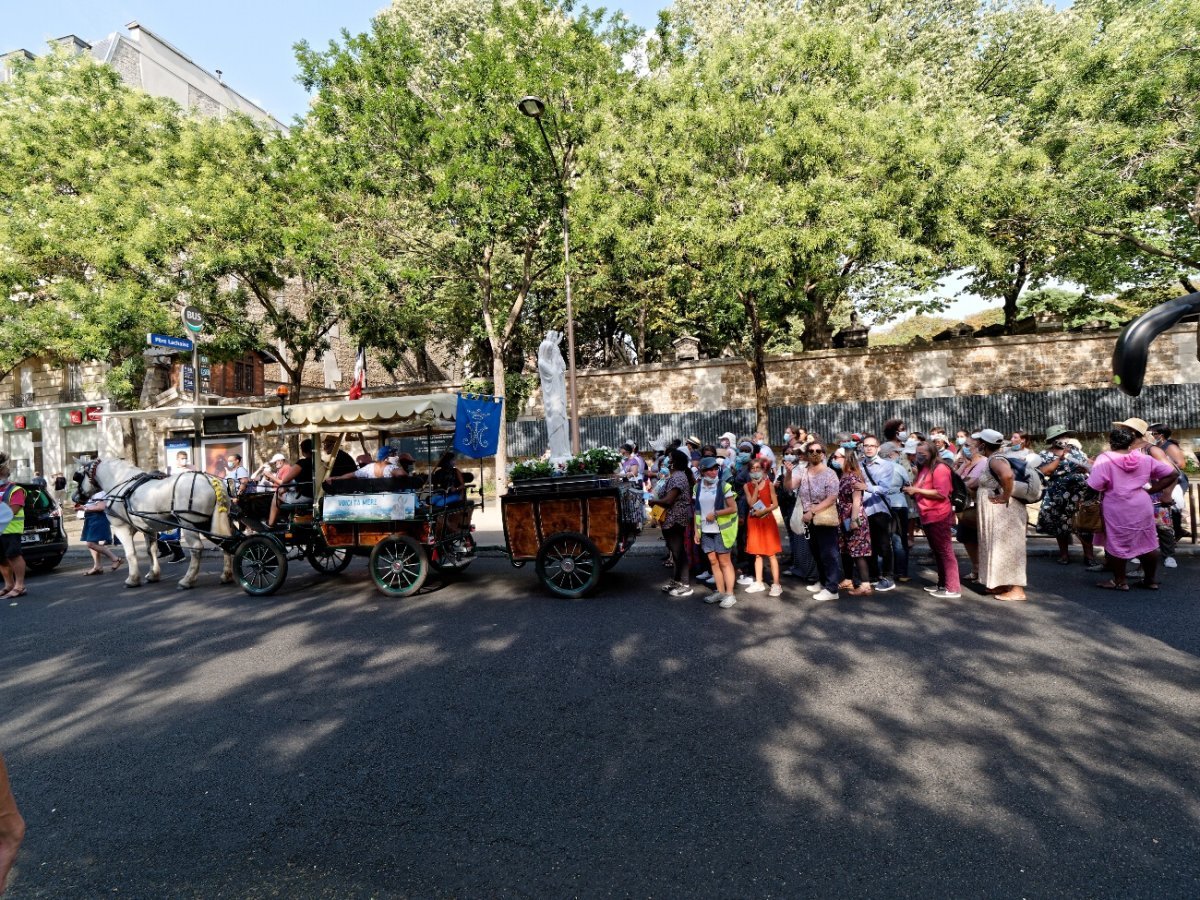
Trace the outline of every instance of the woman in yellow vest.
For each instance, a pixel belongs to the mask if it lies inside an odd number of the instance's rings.
[[[0,531],[0,574],[3,578],[4,586],[0,599],[12,599],[25,595],[25,565],[21,546],[25,517],[24,513],[25,491],[10,480],[11,474],[8,455],[0,452]]]
[[[695,541],[710,560],[714,581],[714,591],[704,599],[706,603],[719,603],[722,608],[729,608],[736,604],[735,590],[735,572],[731,560],[731,552],[736,543],[738,523],[736,494],[728,482],[720,478],[721,461],[714,457],[706,457],[700,461],[701,477],[695,487]]]

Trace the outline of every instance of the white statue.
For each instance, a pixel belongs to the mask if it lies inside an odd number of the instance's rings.
[[[565,377],[566,367],[559,345],[562,338],[562,333],[550,330],[540,345],[538,353],[538,367],[541,384],[543,409],[546,423],[551,462],[569,459],[571,455],[569,424],[567,409]]]

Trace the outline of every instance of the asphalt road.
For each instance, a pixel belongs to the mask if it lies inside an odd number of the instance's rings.
[[[258,600],[217,584],[213,565],[193,593],[176,593],[170,583],[123,591],[119,576],[80,579],[77,565],[31,582],[29,596],[0,607],[0,740],[30,830],[9,896],[29,897],[795,897],[799,896],[1198,897],[1200,888],[1200,560],[1184,560],[1160,593],[1105,594],[1082,569],[1032,560],[1032,603],[1012,604],[968,595],[956,602],[934,601],[914,586],[869,600],[819,604],[797,588],[780,600],[757,594],[728,611],[660,594],[657,559],[624,559],[592,600],[565,603],[540,593],[530,566],[516,572],[504,560],[480,559],[461,581],[398,603],[374,592],[360,560],[343,576],[327,580],[296,567],[280,595]]]

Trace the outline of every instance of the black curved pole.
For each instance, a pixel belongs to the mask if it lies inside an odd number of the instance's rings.
[[[1112,357],[1113,383],[1126,394],[1135,397],[1141,393],[1151,344],[1158,335],[1172,327],[1189,315],[1200,314],[1200,291],[1164,303],[1143,314],[1125,326],[1118,338]]]

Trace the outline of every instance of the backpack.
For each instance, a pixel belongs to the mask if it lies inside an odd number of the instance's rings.
[[[1012,497],[1022,503],[1027,504],[1037,503],[1042,499],[1043,489],[1042,475],[1036,466],[1030,464],[1027,459],[1005,456],[1004,458],[1009,464],[1013,472],[1014,482]],[[989,460],[989,470],[991,465]]]
[[[962,512],[970,506],[970,495],[964,481],[958,473],[952,467],[950,468],[952,485],[950,496],[949,498],[953,509],[956,513]]]

